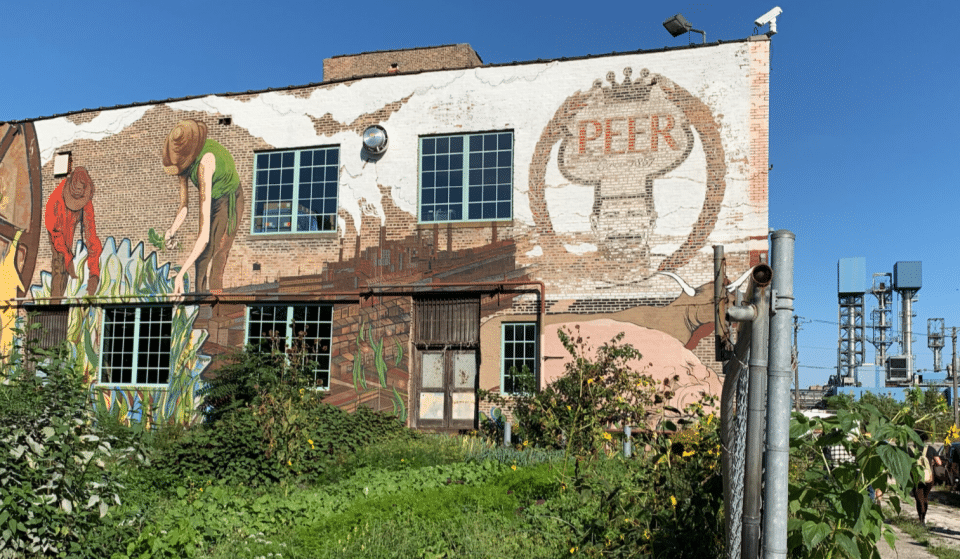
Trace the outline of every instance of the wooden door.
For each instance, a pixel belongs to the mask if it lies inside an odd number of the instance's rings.
[[[420,384],[418,394],[417,426],[421,428],[451,430],[467,430],[476,428],[477,393],[478,371],[476,349],[443,349],[441,350],[420,350],[419,355],[419,372]]]

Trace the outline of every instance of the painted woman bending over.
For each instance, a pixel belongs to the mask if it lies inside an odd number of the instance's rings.
[[[173,294],[178,295],[185,292],[184,277],[191,265],[195,265],[192,292],[206,292],[223,289],[223,275],[228,255],[238,230],[243,200],[243,193],[233,157],[221,144],[207,137],[207,128],[204,123],[192,119],[179,122],[165,139],[162,159],[165,173],[179,178],[180,205],[173,223],[165,235],[166,246],[171,249],[176,243],[174,237],[186,218],[189,204],[188,181],[198,188],[199,196],[199,233],[195,243],[176,276]]]

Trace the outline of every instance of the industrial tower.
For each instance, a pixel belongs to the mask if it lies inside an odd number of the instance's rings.
[[[864,299],[865,257],[841,258],[838,263],[838,361],[837,368],[839,385],[856,385],[858,381],[856,377],[857,367],[863,363],[865,354],[864,320]]]

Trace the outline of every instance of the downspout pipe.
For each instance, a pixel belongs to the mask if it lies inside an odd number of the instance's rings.
[[[754,316],[751,325],[747,422],[744,481],[742,557],[746,559],[755,559],[759,557],[760,547],[762,454],[764,437],[765,393],[766,385],[768,350],[769,284],[772,274],[770,267],[761,263],[753,269],[750,282],[753,290],[752,304],[731,308],[727,313],[729,320],[741,315],[745,317]]]
[[[764,500],[763,531],[764,559],[785,559],[787,555],[787,529],[789,498],[788,493],[790,410],[790,390],[792,366],[791,329],[794,309],[793,280],[795,234],[787,230],[777,230],[771,237],[774,276],[772,286],[772,303],[774,313],[770,319],[769,329],[769,375],[767,397],[767,425],[766,478]]]

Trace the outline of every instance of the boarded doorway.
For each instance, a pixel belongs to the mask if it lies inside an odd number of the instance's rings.
[[[479,297],[434,296],[415,300],[415,345],[417,349],[415,383],[416,389],[414,403],[417,428],[444,430],[468,430],[476,428],[477,408],[479,324]]]

